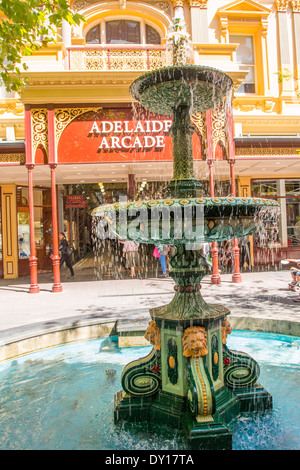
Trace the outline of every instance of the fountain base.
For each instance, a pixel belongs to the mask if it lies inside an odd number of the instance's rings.
[[[121,392],[115,395],[115,401],[114,418],[115,424],[136,423],[143,423],[151,432],[151,426],[155,424],[174,437],[174,428],[183,435],[188,449],[193,450],[232,450],[232,435],[230,430],[227,426],[229,422],[242,412],[254,412],[272,409],[272,396],[257,382],[256,384],[242,391],[233,391],[224,386],[215,393],[216,404],[216,410],[212,417],[194,417],[189,408],[189,404],[186,398],[161,391],[153,398],[139,398],[130,396]]]
[[[258,383],[259,367],[255,360],[245,353],[227,349],[226,338],[231,329],[227,316],[230,312],[222,306],[206,304],[205,314],[195,319],[190,316],[193,309],[195,292],[177,294],[175,296],[175,304],[179,307],[187,303],[191,308],[189,318],[172,318],[172,303],[151,311],[152,318],[145,336],[153,345],[150,355],[126,365],[122,375],[122,391],[115,396],[114,423],[137,422],[146,422],[148,427],[154,424],[169,429],[173,434],[175,428],[183,433],[189,449],[232,449],[232,436],[227,424],[242,411],[262,411],[272,408],[272,396]]]

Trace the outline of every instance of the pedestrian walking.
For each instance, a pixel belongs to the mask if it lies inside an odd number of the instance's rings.
[[[59,235],[59,239],[60,241],[59,245],[60,261],[60,268],[62,268],[63,264],[66,263],[66,266],[69,268],[70,272],[70,278],[74,278],[74,271],[72,266],[71,257],[73,249],[74,248],[69,245],[64,233],[61,232]]]
[[[167,275],[167,258],[169,250],[169,246],[167,245],[160,245],[156,248],[158,248],[159,254],[159,259],[162,271],[162,274],[159,276],[162,277],[166,277]]]
[[[139,243],[137,242],[127,240],[124,242],[123,249],[123,257],[125,257],[126,263],[125,265],[127,270],[129,267],[131,271],[129,276],[133,278],[134,277],[136,277],[135,268],[139,263],[139,255],[138,251],[139,247]]]

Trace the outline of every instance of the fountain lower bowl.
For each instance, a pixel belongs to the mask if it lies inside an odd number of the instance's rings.
[[[275,200],[257,198],[224,197],[216,198],[203,197],[199,198],[177,199],[173,198],[156,200],[117,203],[100,206],[92,211],[92,217],[109,222],[112,233],[121,239],[127,239],[139,242],[152,244],[161,243],[180,245],[184,243],[199,243],[219,241],[223,241],[250,235],[257,229],[258,219],[262,220],[265,216],[270,217],[270,212],[274,211],[274,216],[278,211],[279,205]]]

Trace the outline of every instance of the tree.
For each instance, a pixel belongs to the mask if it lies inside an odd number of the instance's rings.
[[[21,75],[29,68],[22,61],[22,56],[30,56],[35,51],[51,42],[55,42],[56,30],[61,27],[63,19],[72,25],[78,24],[85,19],[79,14],[73,13],[70,8],[68,0],[0,0],[0,81],[0,85],[4,85],[8,91],[16,91],[23,87],[26,83],[26,79]]]

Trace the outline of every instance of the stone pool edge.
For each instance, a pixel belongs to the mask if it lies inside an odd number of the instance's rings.
[[[118,336],[119,347],[142,346],[149,345],[144,336],[147,325],[147,320],[145,316],[149,315],[148,312],[140,312],[140,320],[137,316],[134,319],[125,321],[118,318],[91,318],[73,317],[22,326],[0,331],[0,362],[25,354],[31,353],[36,351],[69,343],[94,339],[111,336]],[[300,322],[295,322],[288,320],[281,320],[269,318],[239,316],[232,314],[229,317],[231,325],[234,330],[246,330],[280,334],[300,337]]]

